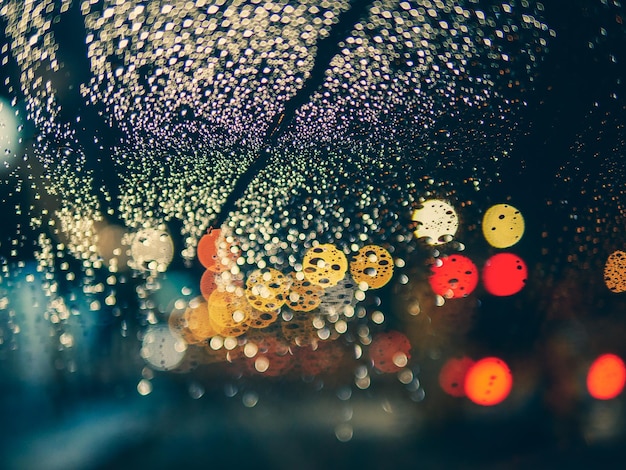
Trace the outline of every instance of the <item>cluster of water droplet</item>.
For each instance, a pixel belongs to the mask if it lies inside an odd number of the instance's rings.
[[[517,125],[516,109],[523,106],[520,94],[533,81],[533,69],[542,56],[551,32],[541,20],[542,5],[514,1],[482,8],[480,1],[379,0],[359,5],[347,1],[167,0],[144,2],[137,0],[8,2],[0,5],[8,42],[2,49],[2,59],[20,71],[12,91],[21,97],[35,135],[26,152],[36,201],[28,209],[39,268],[45,274],[51,314],[62,324],[68,319],[66,296],[80,288],[91,311],[107,307],[120,316],[121,292],[133,291],[143,324],[157,324],[158,304],[152,297],[160,285],[159,276],[182,259],[193,267],[196,245],[208,226],[220,219],[242,246],[242,272],[268,266],[295,269],[306,251],[320,243],[332,243],[346,253],[368,244],[385,244],[393,256],[412,243],[411,213],[424,195],[463,198],[497,178],[498,160],[509,155]],[[383,324],[385,316],[378,311],[371,321]],[[134,289],[129,278],[147,278]],[[460,181],[447,174],[451,169],[464,175]],[[490,165],[475,164],[487,152]],[[74,344],[66,336],[60,343],[69,348]]]

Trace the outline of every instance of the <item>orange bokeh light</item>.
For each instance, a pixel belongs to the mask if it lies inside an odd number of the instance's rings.
[[[217,256],[217,243],[221,233],[221,229],[213,229],[201,237],[198,243],[197,250],[197,256],[202,266],[208,269],[213,267],[218,263]]]
[[[502,360],[496,357],[487,357],[476,362],[468,371],[466,375],[464,387],[466,396],[474,403],[485,406],[490,406],[498,404],[507,398],[512,388],[513,380],[512,375],[507,364]]]
[[[587,377],[587,388],[591,396],[597,399],[606,400],[614,398],[622,392],[626,383],[626,366],[621,358],[613,354],[604,354],[596,359],[590,367]]]

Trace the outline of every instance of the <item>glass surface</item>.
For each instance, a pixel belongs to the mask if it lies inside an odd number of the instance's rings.
[[[245,467],[270,468],[571,468],[620,467],[626,433],[623,387],[626,380],[625,98],[626,10],[618,0],[530,1],[436,0],[275,0],[0,0],[0,269],[0,469],[52,469]]]

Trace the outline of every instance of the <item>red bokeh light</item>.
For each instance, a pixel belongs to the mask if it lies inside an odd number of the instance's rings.
[[[369,348],[369,355],[375,367],[382,372],[389,373],[396,372],[405,366],[410,358],[411,345],[407,337],[403,334],[397,331],[388,331],[390,332],[379,333],[374,336]]]
[[[478,270],[475,264],[468,258],[461,255],[456,254],[440,258],[442,264],[439,266],[432,266],[433,273],[429,278],[429,282],[434,292],[439,295],[449,298],[456,298],[468,296],[476,288],[478,281]]]
[[[475,363],[470,357],[463,357],[461,358],[450,358],[443,366],[439,375],[439,383],[444,392],[455,397],[465,397],[464,381],[468,371]]]
[[[344,351],[340,344],[335,341],[319,342],[315,350],[309,345],[301,347],[292,348],[301,375],[308,376],[314,376],[325,373],[330,373],[336,371],[339,367],[343,358]]]
[[[208,301],[210,296],[217,288],[216,277],[216,273],[212,271],[207,269],[201,277],[200,282],[200,290],[202,295],[204,299]]]
[[[483,283],[486,290],[491,294],[497,296],[509,296],[518,293],[525,286],[528,276],[528,271],[525,262],[517,255],[510,253],[499,253],[489,258],[486,262],[482,273]]]
[[[252,357],[245,359],[248,372],[254,374],[262,374],[273,377],[284,375],[294,366],[295,361],[288,344],[281,340],[270,336],[260,336],[250,340],[258,346],[258,352]]]

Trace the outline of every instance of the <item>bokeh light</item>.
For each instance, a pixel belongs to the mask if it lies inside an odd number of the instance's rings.
[[[414,233],[417,238],[424,238],[428,244],[435,245],[439,245],[450,241],[457,231],[459,224],[458,216],[454,208],[448,202],[441,200],[434,199],[422,202],[420,207],[413,212],[412,218],[417,224]]]
[[[335,285],[325,289],[319,305],[319,310],[323,313],[330,316],[344,315],[349,316],[353,315],[355,306],[358,301],[357,296],[363,293],[348,274]]]
[[[231,293],[222,291],[218,289],[211,294],[208,300],[208,309],[211,327],[220,335],[226,337],[235,337],[243,335],[249,327],[246,321],[250,315],[252,309],[245,298],[242,293]]]
[[[468,370],[476,363],[470,357],[455,357],[447,360],[442,367],[438,377],[440,386],[445,393],[454,397],[463,397],[466,395],[465,388],[465,380]]]
[[[302,262],[304,275],[313,284],[326,288],[334,286],[345,277],[348,267],[348,263],[345,254],[332,244],[323,244],[312,248],[307,251]]]
[[[335,341],[328,341],[324,342],[320,342],[314,346],[305,346],[296,348],[293,352],[296,359],[296,367],[301,376],[308,377],[324,374],[331,374],[337,371],[341,366],[343,357],[346,353],[345,348]]]
[[[155,325],[148,328],[143,337],[141,352],[141,357],[149,363],[154,369],[165,371],[174,369],[181,363],[185,355],[187,349],[187,345],[183,338],[170,330],[167,326],[159,325]]]
[[[608,400],[616,397],[621,394],[626,383],[626,367],[623,360],[618,356],[614,354],[604,354],[595,359],[591,365],[588,372],[586,381],[588,393],[594,398],[601,400]]]
[[[284,338],[292,344],[302,347],[309,346],[316,347],[319,339],[318,334],[318,330],[313,323],[317,320],[316,315],[312,315],[306,312],[294,311],[289,321],[281,322],[281,328]]]
[[[482,232],[487,242],[492,246],[496,248],[507,248],[512,246],[519,242],[524,233],[525,227],[524,219],[519,210],[512,206],[507,204],[497,204],[487,209],[482,220]]]
[[[208,233],[202,236],[199,241],[197,247],[197,257],[202,266],[207,269],[213,268],[219,263],[218,256],[218,241],[220,240],[221,230],[219,229],[211,229]]]
[[[248,339],[248,344],[255,344],[257,349],[257,353],[251,357],[245,359],[246,366],[248,371],[253,374],[262,374],[273,377],[286,374],[295,364],[294,358],[287,343],[277,337],[269,335],[253,336]]]
[[[456,298],[465,297],[472,293],[477,286],[479,278],[478,269],[471,259],[462,255],[455,254],[448,256],[443,256],[439,258],[440,264],[432,266],[432,273],[429,278],[429,282],[435,294],[448,298]]]
[[[402,332],[393,331],[379,333],[374,336],[369,347],[369,356],[375,368],[384,373],[391,373],[396,372],[407,365],[410,358],[411,344],[408,338]]]
[[[368,245],[361,248],[350,262],[350,272],[354,281],[358,284],[364,282],[369,289],[377,289],[382,287],[390,281],[393,275],[394,266],[394,262],[389,252],[380,246],[372,245]]]
[[[15,108],[7,101],[0,97],[0,172],[4,172],[6,160],[15,156],[19,148],[19,130],[21,126]]]
[[[279,271],[273,268],[265,268],[251,272],[246,281],[246,297],[251,306],[255,309],[265,312],[274,311],[278,309],[285,303],[290,286],[289,283],[289,278]]]
[[[216,330],[211,325],[209,314],[207,301],[201,296],[190,301],[189,305],[184,314],[184,317],[187,330],[191,333],[196,341],[194,342],[201,342],[217,334]]]
[[[208,269],[202,274],[200,281],[200,291],[203,297],[208,300],[211,294],[216,290],[218,286],[217,287],[216,273]]]
[[[313,310],[320,305],[321,300],[324,295],[324,290],[322,287],[313,284],[302,276],[302,278],[295,273],[291,273],[289,283],[289,291],[287,295],[286,304],[292,309],[296,311],[302,311],[307,312]]]
[[[162,272],[166,271],[169,264],[172,260],[174,255],[174,245],[171,237],[165,230],[151,229],[142,229],[134,235],[130,247],[132,267],[136,269]]]
[[[528,276],[528,270],[526,264],[523,259],[516,255],[511,253],[499,253],[492,256],[486,261],[482,271],[482,278],[485,289],[491,294],[497,296],[508,296],[516,294],[523,289],[527,282]]]
[[[466,374],[464,385],[465,394],[474,403],[485,406],[490,406],[499,404],[507,398],[513,386],[513,377],[508,366],[503,360],[496,357],[488,357],[479,360],[473,365],[469,369]]]
[[[613,292],[618,293],[626,292],[626,253],[620,250],[616,250],[607,257],[604,268],[604,280],[607,288]]]

